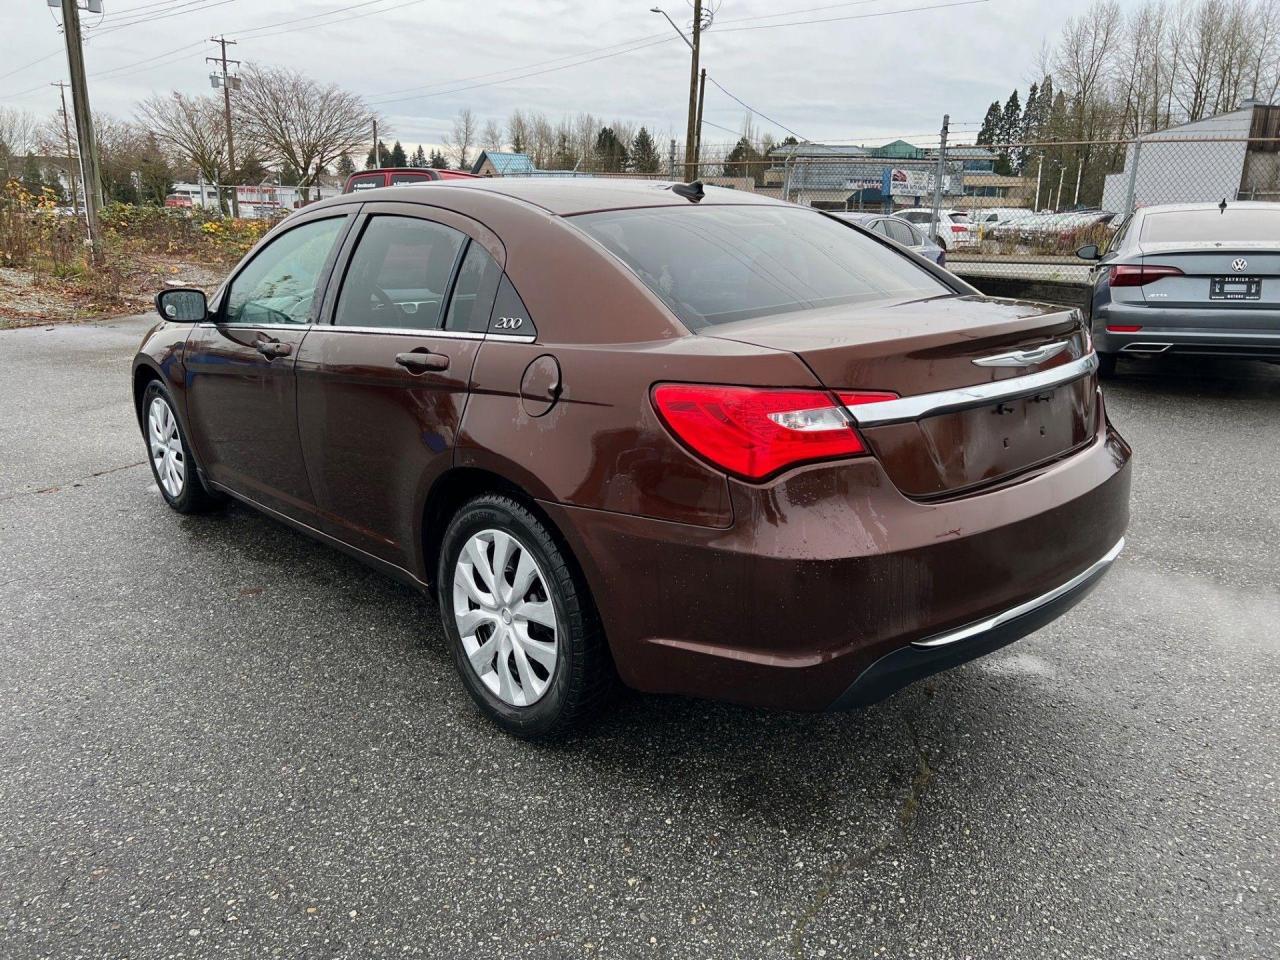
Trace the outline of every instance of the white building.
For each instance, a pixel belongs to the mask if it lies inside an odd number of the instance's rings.
[[[1144,135],[1127,147],[1124,171],[1106,176],[1102,204],[1103,209],[1126,213],[1131,179],[1134,206],[1187,202],[1213,202],[1221,200],[1280,200],[1280,140],[1280,107],[1247,101],[1234,111]]]

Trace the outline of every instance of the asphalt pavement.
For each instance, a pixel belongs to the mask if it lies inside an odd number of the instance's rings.
[[[128,362],[149,319],[91,325],[0,331],[0,958],[788,958],[1259,958],[1280,956],[1280,497],[1280,367],[1231,362],[1136,364],[1107,389],[1110,414],[1137,450],[1130,545],[1101,587],[1070,614],[1022,642],[857,713],[801,717],[681,699],[627,695],[581,738],[552,747],[507,738],[477,715],[454,675],[432,602],[242,506],[189,519],[169,512],[154,487],[128,397]]]

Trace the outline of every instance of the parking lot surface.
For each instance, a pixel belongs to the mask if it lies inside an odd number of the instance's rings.
[[[855,714],[807,716],[757,712],[710,703],[627,695],[580,739],[553,747],[516,742],[480,719],[455,677],[432,602],[236,504],[210,516],[180,517],[166,509],[153,484],[128,398],[128,362],[149,320],[0,332],[0,958],[644,957],[1203,958],[1280,956],[1280,497],[1280,367],[1227,362],[1132,366],[1107,392],[1110,413],[1137,451],[1129,547],[1098,590],[1065,618],[1017,644]]]

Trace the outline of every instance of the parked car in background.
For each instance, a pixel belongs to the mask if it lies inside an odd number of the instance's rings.
[[[289,216],[258,243],[208,301],[199,289],[167,289],[156,297],[161,317],[134,358],[132,388],[138,422],[162,499],[185,514],[229,494],[436,597],[445,637],[465,689],[489,718],[516,735],[533,738],[566,730],[604,699],[615,675],[635,688],[787,709],[843,709],[872,702],[919,678],[983,655],[1044,625],[1083,598],[1120,551],[1128,518],[1130,449],[1105,418],[1089,336],[1076,309],[990,298],[933,264],[816,211],[743,191],[644,180],[479,178],[441,189],[389,188],[323,200]]]
[[[387,186],[455,179],[475,179],[476,175],[467,172],[432,168],[410,168],[382,168],[358,172],[348,177],[343,190],[343,194]]]
[[[1227,202],[1153,206],[1137,209],[1103,248],[1093,242],[1080,248],[1078,256],[1097,263],[1092,271],[1091,324],[1103,373],[1114,373],[1118,357],[1183,354],[1280,360],[1280,204],[1264,202]]]
[[[945,266],[945,250],[931,240],[911,223],[896,216],[862,212],[834,212],[834,216],[863,227],[887,238],[941,266]]]
[[[967,211],[952,209],[942,209],[939,213],[936,242],[945,250],[974,245],[977,241],[977,234]],[[904,210],[894,211],[894,215],[909,222],[918,228],[927,238],[930,234],[930,226],[933,220],[933,213],[931,208],[910,208]]]
[[[1010,224],[1034,215],[1034,211],[1027,208],[990,207],[988,208],[976,208],[969,211],[970,222],[974,225],[979,241],[989,239],[994,229],[1003,225]]]

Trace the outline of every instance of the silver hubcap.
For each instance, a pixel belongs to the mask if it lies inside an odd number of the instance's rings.
[[[153,465],[160,484],[170,497],[177,498],[182,494],[185,478],[185,463],[177,422],[167,402],[162,397],[156,397],[150,404],[148,412],[148,438]]]
[[[518,539],[503,531],[489,528],[474,535],[467,541],[456,562],[453,580],[453,604],[456,625],[470,666],[488,689],[504,703],[525,707],[541,699],[551,683],[558,656],[558,624],[544,576],[534,557]]]

